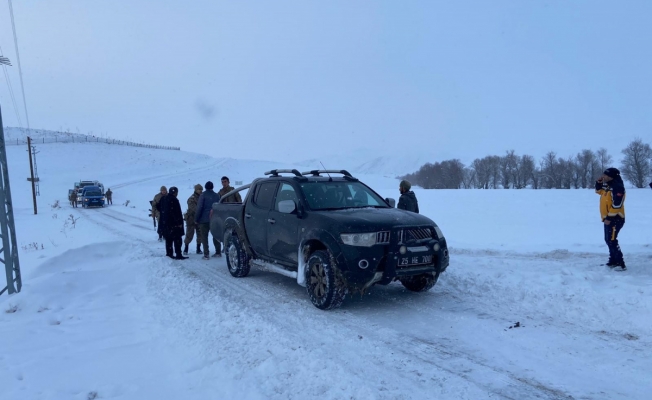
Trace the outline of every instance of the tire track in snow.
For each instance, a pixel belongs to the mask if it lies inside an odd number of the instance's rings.
[[[366,351],[372,355],[373,363],[379,374],[391,372],[404,383],[414,387],[415,376],[423,375],[435,368],[442,374],[454,376],[483,393],[510,399],[517,399],[534,396],[547,399],[573,398],[561,391],[530,378],[520,376],[461,349],[455,349],[451,341],[440,342],[416,337],[395,330],[389,326],[374,327],[374,323],[359,323],[365,315],[354,314],[347,310],[326,313],[316,309],[310,304],[305,295],[305,290],[286,278],[253,269],[250,277],[243,279],[235,279],[228,273],[224,259],[208,262],[190,259],[179,263],[187,277],[195,276],[208,288],[219,293],[219,297],[232,302],[231,307],[239,307],[247,315],[255,314],[258,320],[262,320],[278,328],[282,327],[284,332],[300,340],[307,332],[297,335],[297,327],[316,326],[312,334],[318,336],[328,333],[336,337],[346,332],[348,337],[363,336],[367,342]],[[103,213],[98,213],[89,219],[122,237],[129,236],[151,248],[162,245],[134,236],[130,231],[110,226],[104,221],[99,221],[97,217],[110,214],[112,209],[103,209]],[[418,360],[418,364],[408,371],[399,367],[406,360]],[[385,299],[392,304],[403,307],[405,302]],[[129,225],[134,225],[121,218],[113,217],[116,221]],[[324,360],[332,356],[321,351]],[[390,349],[390,356],[386,352],[373,349]],[[274,305],[274,312],[270,312],[270,304]],[[423,393],[428,393],[427,389],[423,387]],[[131,219],[142,220],[129,215]],[[467,306],[466,312],[473,310]],[[415,302],[408,302],[411,307]],[[320,351],[312,348],[311,352]]]
[[[376,347],[390,347],[394,353],[398,353],[405,359],[416,359],[422,362],[421,371],[426,371],[429,366],[459,377],[482,390],[506,399],[520,399],[533,396],[536,391],[535,397],[549,399],[569,399],[573,397],[560,390],[549,387],[534,379],[522,377],[502,368],[490,365],[487,361],[468,353],[450,348],[450,340],[443,344],[406,335],[387,327],[380,333],[373,323],[360,323],[360,315],[349,312],[341,313],[337,311],[327,313],[326,317],[331,323],[334,317],[338,321],[336,331],[345,328],[350,332],[350,336],[360,335],[378,344]],[[256,290],[244,289],[247,295],[255,294],[259,301],[253,303],[262,305],[256,310],[260,315],[266,315],[268,308],[264,306],[274,300],[274,304],[287,305],[285,287],[273,286],[265,279],[257,279],[254,284]],[[220,286],[229,285],[229,292],[243,292],[242,285],[228,283],[236,279],[231,277],[224,262],[220,262],[219,267],[225,272],[221,273],[210,265],[191,270],[209,284],[219,282]],[[304,289],[300,288],[296,294],[299,301],[306,300],[303,304],[298,305],[292,301],[291,307],[300,306],[303,312],[310,315],[314,307],[307,300]],[[392,362],[388,363],[387,356],[376,358],[374,362],[388,368],[400,363],[398,356],[390,357]],[[274,319],[276,323],[291,331],[302,321],[290,321],[283,319]],[[298,310],[290,308],[280,312],[283,315],[293,315]],[[316,326],[323,326],[322,321],[314,321]],[[448,367],[452,362],[457,364],[458,368]],[[304,326],[312,321],[302,320]],[[320,314],[324,311],[314,310]],[[408,380],[415,379],[411,375]],[[417,371],[417,375],[424,373]],[[264,274],[273,274],[260,271]]]

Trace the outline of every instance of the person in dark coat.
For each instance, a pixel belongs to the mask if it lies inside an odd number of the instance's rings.
[[[189,257],[184,257],[181,250],[182,236],[185,234],[183,225],[184,221],[180,204],[177,198],[179,190],[175,187],[171,187],[169,191],[169,195],[162,197],[159,203],[160,217],[160,226],[161,232],[165,240],[166,252],[166,256],[179,260],[187,259]],[[173,253],[174,246],[174,255]]]
[[[210,212],[212,209],[212,205],[220,200],[220,198],[218,194],[214,192],[214,184],[209,180],[204,186],[206,190],[199,196],[195,216],[195,221],[199,226],[200,239],[204,254],[203,259],[207,260],[210,259],[210,253],[208,243],[208,237],[210,230]],[[221,257],[221,243],[213,236],[213,241],[216,251],[213,257]]]
[[[399,190],[401,194],[398,204],[397,208],[416,213],[419,213],[418,201],[414,192],[410,190],[411,188],[411,183],[406,180],[402,180],[399,186]]]
[[[110,188],[106,191],[105,195],[106,197],[107,204],[112,204],[112,192]]]
[[[71,202],[73,206],[73,207],[77,208],[78,204],[77,197],[78,199],[78,190],[76,189],[74,189],[71,195]]]

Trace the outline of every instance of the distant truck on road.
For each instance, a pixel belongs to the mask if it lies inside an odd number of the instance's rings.
[[[363,292],[375,284],[386,285],[398,279],[408,290],[419,292],[431,289],[450,263],[446,240],[436,223],[424,216],[395,208],[394,199],[384,199],[345,170],[315,170],[302,173],[296,170],[272,170],[252,183],[224,195],[223,199],[237,192],[249,190],[242,203],[215,203],[212,207],[210,229],[214,237],[223,238],[228,269],[233,277],[246,277],[252,264],[257,264],[267,269],[296,279],[299,284],[305,286],[311,302],[320,309],[330,309],[340,306],[348,292]]]
[[[104,207],[105,203],[105,196],[100,187],[98,186],[85,186],[82,191],[81,202],[83,208],[96,207]]]
[[[104,187],[102,183],[96,180],[81,180],[79,181],[74,183],[74,187],[77,191],[77,200],[80,204],[82,201],[82,193],[84,188],[88,186],[95,186],[99,187],[103,195],[104,193]]]

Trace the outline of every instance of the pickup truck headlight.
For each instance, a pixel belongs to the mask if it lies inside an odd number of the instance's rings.
[[[105,197],[101,197],[103,198],[100,200],[105,201]]]
[[[366,233],[344,234],[340,235],[343,242],[345,244],[353,246],[357,246],[370,247],[376,244],[377,235],[374,231],[374,233]]]
[[[443,233],[439,227],[437,226],[434,227],[434,228],[437,235],[438,239],[443,239],[444,237]]]

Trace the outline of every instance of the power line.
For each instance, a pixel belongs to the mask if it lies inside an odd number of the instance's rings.
[[[29,120],[27,108],[24,88],[23,77],[20,59],[19,52],[17,36],[15,25],[13,9],[12,0],[8,0],[12,26],[14,40],[17,59],[17,62],[19,73],[22,93],[27,125],[28,130],[30,129],[30,125]]]
[[[19,126],[23,126],[22,122],[15,97],[15,96],[12,85],[10,80],[8,71],[6,66],[3,62],[3,69],[8,88],[8,89],[10,96],[16,115]],[[0,45],[0,57],[2,57],[3,53],[2,47]]]

